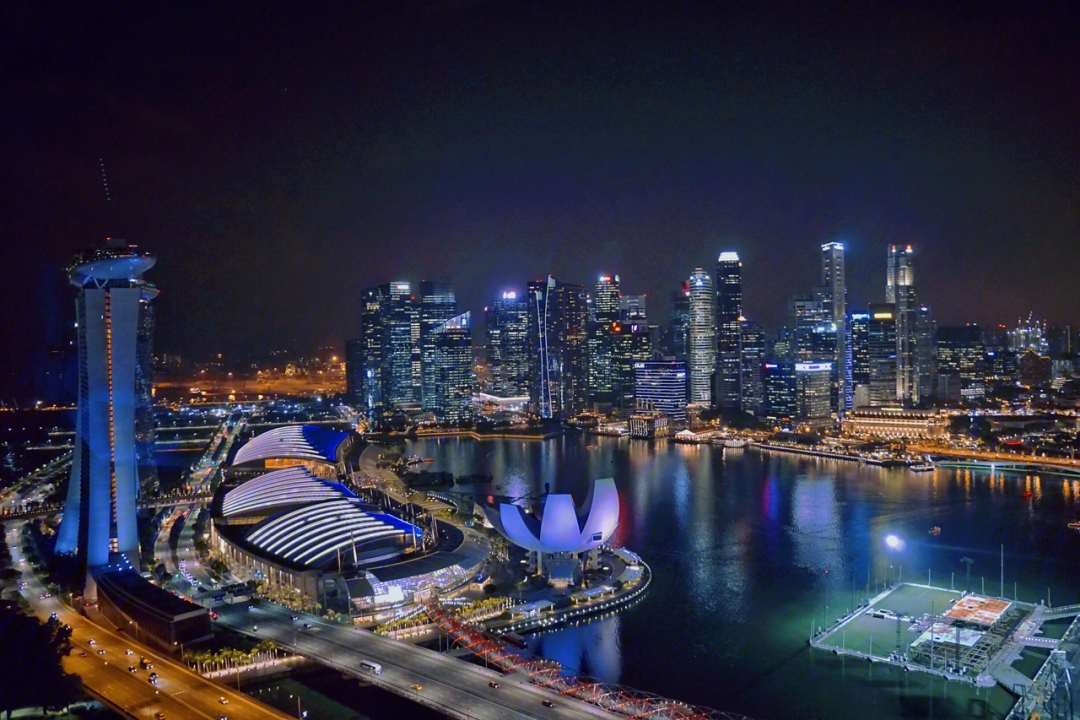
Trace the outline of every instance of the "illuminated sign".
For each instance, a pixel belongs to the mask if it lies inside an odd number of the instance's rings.
[[[887,319],[893,319],[893,314],[888,312],[879,313],[873,313],[873,318],[878,320]]]
[[[719,254],[718,262],[739,262],[739,257],[737,252],[723,252]]]
[[[820,363],[796,363],[795,368],[797,372],[808,372],[831,371],[832,367],[832,362],[822,362]]]
[[[509,300],[516,299],[516,292],[512,291],[502,293],[503,299]]]

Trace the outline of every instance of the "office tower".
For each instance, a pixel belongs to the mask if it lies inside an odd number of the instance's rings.
[[[611,356],[612,392],[612,403],[619,408],[633,408],[635,404],[635,364],[652,359],[653,352],[651,332],[647,326],[634,323],[616,322],[611,324],[611,334],[613,349]]]
[[[435,333],[447,320],[456,315],[456,299],[454,289],[449,283],[423,280],[420,284],[418,314],[419,342],[421,366],[420,399],[422,410],[435,410],[441,399],[436,397],[434,364],[435,352]]]
[[[915,332],[917,307],[915,291],[913,267],[913,252],[911,246],[901,247],[890,245],[887,251],[887,269],[886,302],[895,305],[896,329],[896,365],[896,397],[904,406],[915,403],[918,394]]]
[[[461,423],[472,419],[472,392],[473,384],[472,371],[473,355],[472,351],[471,312],[464,312],[440,323],[429,329],[432,349],[431,371],[425,370],[425,376],[432,375],[430,409],[441,422]]]
[[[136,351],[136,372],[135,443],[141,494],[157,493],[158,487],[158,475],[155,457],[155,424],[153,408],[153,340],[156,323],[155,306],[150,304],[152,296],[145,295],[140,299]]]
[[[589,393],[594,402],[607,403],[615,403],[615,379],[614,375],[615,329],[619,316],[619,276],[603,275],[598,278],[591,299],[591,313],[589,319],[587,346],[588,347]]]
[[[1073,333],[1073,328],[1067,325],[1063,326],[1059,326],[1055,325],[1047,330],[1046,335],[1046,340],[1049,352],[1052,356],[1058,358],[1072,355],[1077,350]]]
[[[689,374],[689,394],[691,403],[706,404],[710,402],[712,376],[715,370],[716,360],[715,292],[711,278],[702,268],[696,268],[689,278],[688,366]]]
[[[374,419],[390,416],[397,405],[414,403],[417,399],[414,363],[418,357],[419,322],[415,303],[411,295],[411,287],[408,282],[397,281],[364,290],[361,303],[361,338],[363,342],[363,404]]]
[[[364,338],[354,338],[346,341],[345,350],[345,361],[346,397],[350,403],[358,403],[362,402],[364,383],[363,379],[364,365]]]
[[[763,417],[775,425],[786,427],[790,427],[791,421],[798,414],[797,391],[795,373],[795,365],[792,361],[782,360],[775,362],[765,362],[762,367],[762,377],[764,396]]]
[[[852,382],[853,388],[861,385],[865,386],[869,384],[870,375],[869,356],[869,313],[850,313],[848,323],[850,329],[851,371]]]
[[[716,379],[716,405],[721,408],[738,409],[740,405],[739,376],[739,324],[742,318],[742,290],[741,275],[742,265],[736,252],[723,252],[718,256],[716,286],[717,299],[716,314],[717,352]]]
[[[528,307],[524,299],[519,299],[516,292],[502,292],[501,298],[484,310],[489,358],[492,364],[492,381],[494,394],[504,397],[521,397],[528,394],[529,361],[528,356]]]
[[[139,543],[136,522],[136,498],[140,489],[135,442],[138,370],[137,354],[141,304],[155,298],[157,290],[141,278],[155,263],[155,259],[120,240],[109,240],[106,247],[80,252],[67,268],[70,283],[80,289],[75,303],[78,328],[79,382],[75,437],[70,484],[56,548],[58,553],[77,553],[82,566],[91,567],[109,564],[111,554],[120,553],[134,566],[139,567]]]
[[[764,330],[752,321],[744,320],[740,325],[740,407],[742,411],[756,415],[760,413],[764,400],[764,393],[761,375],[761,368],[766,359],[766,340]]]
[[[897,364],[897,339],[898,327],[896,306],[890,303],[870,305],[868,328],[869,394],[869,405],[873,407],[894,406],[898,404]]]
[[[836,408],[840,410],[852,408],[853,400],[851,349],[847,340],[849,333],[847,326],[847,297],[845,269],[844,246],[840,243],[833,242],[822,245],[821,285],[823,289],[824,309],[835,328],[836,336],[834,366],[837,399]]]
[[[687,388],[687,371],[685,362],[680,361],[642,361],[634,363],[635,381],[635,398],[637,402],[650,403],[652,407],[666,414],[672,421],[681,425],[686,422],[686,407],[688,403]]]
[[[621,322],[628,323],[632,323],[644,326],[648,325],[646,306],[646,295],[624,295],[619,298],[619,318]]]
[[[588,376],[588,363],[586,342],[587,308],[584,286],[562,283],[549,276],[546,280],[529,282],[528,287],[528,301],[529,373],[530,401],[537,415],[545,419],[569,419],[586,409]]]
[[[689,300],[690,294],[689,283],[684,281],[678,290],[672,292],[672,311],[663,345],[664,354],[677,360],[685,362],[688,358],[688,334],[690,313]]]
[[[938,377],[937,398],[943,402],[977,401],[985,397],[986,367],[982,333],[978,325],[970,324],[965,326],[943,327],[937,329],[937,359]]]
[[[361,297],[360,324],[361,338],[358,365],[353,376],[359,380],[357,402],[373,417],[381,415],[385,406],[383,388],[384,357],[386,353],[384,330],[382,320],[384,306],[388,305],[388,297],[384,297],[383,286],[364,290]]]
[[[919,305],[916,310],[915,317],[915,346],[916,378],[917,382],[915,399],[921,404],[929,403],[933,397],[935,390],[937,372],[936,365],[937,361],[936,348],[936,324],[932,317],[929,307],[925,305]]]
[[[798,423],[815,430],[831,426],[832,399],[834,371],[831,362],[814,362],[808,363],[796,362],[794,366],[797,410],[796,417]]]

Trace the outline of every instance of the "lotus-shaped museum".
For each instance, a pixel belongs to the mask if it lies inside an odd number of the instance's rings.
[[[580,553],[595,549],[609,539],[618,525],[619,513],[619,500],[614,479],[595,480],[587,498],[581,506],[576,506],[570,494],[548,494],[538,516],[531,515],[523,507],[505,502],[484,510],[490,522],[504,536],[512,542],[528,550],[546,553]]]

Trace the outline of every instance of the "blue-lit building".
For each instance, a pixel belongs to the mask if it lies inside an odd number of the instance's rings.
[[[664,413],[678,425],[686,422],[686,407],[688,403],[688,375],[685,362],[679,361],[644,361],[634,363],[635,377],[635,398],[638,403],[648,403],[655,409]]]
[[[78,554],[81,564],[91,567],[108,565],[111,556],[122,555],[132,567],[139,567],[139,544],[136,523],[136,502],[139,491],[138,455],[136,433],[139,379],[137,350],[142,305],[157,296],[157,290],[141,278],[155,263],[155,259],[120,240],[110,240],[106,247],[80,252],[67,269],[70,283],[79,289],[76,301],[79,366],[78,406],[71,476],[64,513],[56,546],[56,552]]]
[[[360,318],[362,347],[357,351],[361,363],[354,375],[362,383],[360,404],[376,419],[389,416],[397,406],[419,402],[421,353],[419,346],[419,314],[408,282],[396,281],[365,290],[362,295]]]

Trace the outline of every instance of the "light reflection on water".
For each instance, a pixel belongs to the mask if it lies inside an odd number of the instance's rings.
[[[1012,703],[1004,691],[974,689],[809,650],[806,640],[811,623],[822,624],[827,590],[829,615],[836,617],[877,591],[888,577],[964,587],[967,582],[963,556],[975,559],[970,583],[976,592],[985,578],[987,591],[999,591],[998,549],[1005,544],[1007,594],[1016,580],[1021,599],[1037,602],[1050,588],[1056,605],[1080,601],[1080,583],[1074,570],[1080,557],[1080,535],[1065,526],[1079,514],[1080,482],[1052,477],[942,469],[922,474],[837,461],[718,448],[591,437],[567,437],[542,442],[449,440],[412,442],[409,452],[436,459],[431,468],[461,474],[486,471],[505,486],[499,493],[514,496],[542,492],[544,485],[584,497],[589,478],[615,477],[623,507],[615,542],[641,554],[654,570],[654,582],[642,602],[619,618],[553,632],[532,640],[538,652],[586,673],[676,698],[761,718],[812,717],[866,717],[868,707],[880,718],[971,717],[971,700],[988,703],[985,717],[1001,717]],[[903,549],[891,552],[883,541],[891,533],[903,539]],[[941,526],[941,535],[929,535],[932,526]]]

